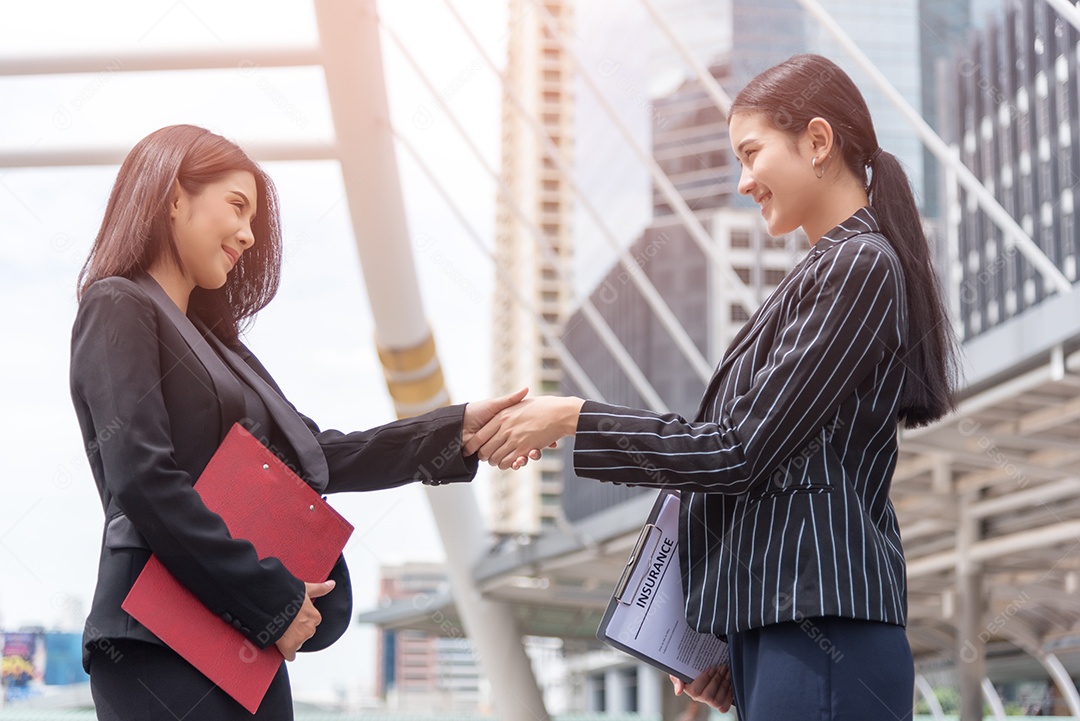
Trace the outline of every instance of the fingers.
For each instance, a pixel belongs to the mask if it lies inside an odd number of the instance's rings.
[[[316,598],[327,595],[331,591],[332,591],[337,583],[333,580],[329,580],[321,583],[305,583],[308,598]]]
[[[473,434],[469,441],[465,445],[464,449],[466,455],[471,455],[480,451],[480,460],[487,461],[483,449],[501,429],[502,423],[500,417],[496,416],[483,426]]]
[[[672,675],[668,675],[673,685],[674,696],[675,694],[677,696],[682,694],[684,690],[684,684],[682,680]]]
[[[727,664],[705,670],[686,687],[686,693],[697,701],[705,703],[724,712],[730,708],[733,692],[731,685],[730,670]]]
[[[525,398],[529,392],[529,388],[526,386],[506,397],[508,400],[506,407],[516,404]]]
[[[515,392],[492,400],[493,409],[493,413],[497,413],[502,410],[511,406],[515,405],[525,398],[528,393],[528,387],[524,387]]]

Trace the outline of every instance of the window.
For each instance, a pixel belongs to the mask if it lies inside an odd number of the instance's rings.
[[[765,269],[764,274],[764,281],[766,285],[773,286],[779,285],[786,275],[785,270],[773,269]]]
[[[730,237],[730,244],[732,248],[751,248],[751,237],[749,232],[745,231],[732,231]]]

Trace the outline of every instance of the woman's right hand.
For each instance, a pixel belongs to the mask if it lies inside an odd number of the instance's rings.
[[[705,703],[722,712],[726,712],[730,709],[733,699],[733,690],[731,681],[729,665],[725,663],[705,670],[691,684],[686,684],[675,676],[670,676],[676,696],[684,693],[696,701]]]
[[[335,586],[335,581],[329,580],[321,583],[305,583],[305,597],[301,608],[285,632],[275,643],[278,649],[287,661],[293,661],[299,648],[314,635],[317,627],[323,618],[312,602],[312,599],[327,595]]]

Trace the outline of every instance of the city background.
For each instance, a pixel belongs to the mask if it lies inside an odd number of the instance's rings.
[[[881,146],[901,159],[912,181],[966,359],[959,412],[928,429],[903,433],[893,493],[907,552],[918,714],[937,717],[1080,716],[1080,475],[1080,303],[1073,292],[1080,232],[1074,221],[1080,154],[1080,10],[1069,0],[621,0],[383,1],[328,0],[305,2],[16,3],[0,2],[0,324],[9,341],[0,359],[0,448],[7,463],[0,504],[0,621],[5,719],[9,714],[88,713],[89,693],[79,663],[79,636],[92,591],[102,518],[67,394],[67,356],[76,276],[93,238],[118,162],[136,140],[161,125],[191,121],[235,139],[266,165],[281,195],[287,254],[281,291],[246,337],[296,405],[326,428],[362,429],[445,402],[482,398],[528,385],[534,393],[569,393],[692,416],[713,367],[740,326],[807,249],[805,237],[767,237],[755,206],[736,192],[737,168],[726,138],[726,100],[757,73],[797,52],[823,53],[848,70],[869,101]],[[567,444],[517,473],[482,472],[470,487],[341,495],[330,500],[358,528],[348,548],[358,619],[340,643],[289,666],[298,710],[310,717],[671,717],[695,712],[672,698],[666,676],[594,641],[595,629],[655,492],[577,479]],[[423,367],[395,367],[383,351],[409,349],[408,334],[423,338]],[[403,217],[365,217],[363,208],[401,193]],[[420,316],[406,312],[412,293],[423,303]]]

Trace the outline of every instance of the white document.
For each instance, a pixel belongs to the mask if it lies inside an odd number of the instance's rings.
[[[705,669],[727,661],[727,644],[712,634],[698,632],[691,628],[685,618],[678,547],[679,537],[679,494],[665,491],[660,494],[630,558],[597,632],[599,639],[671,674],[689,683]]]

